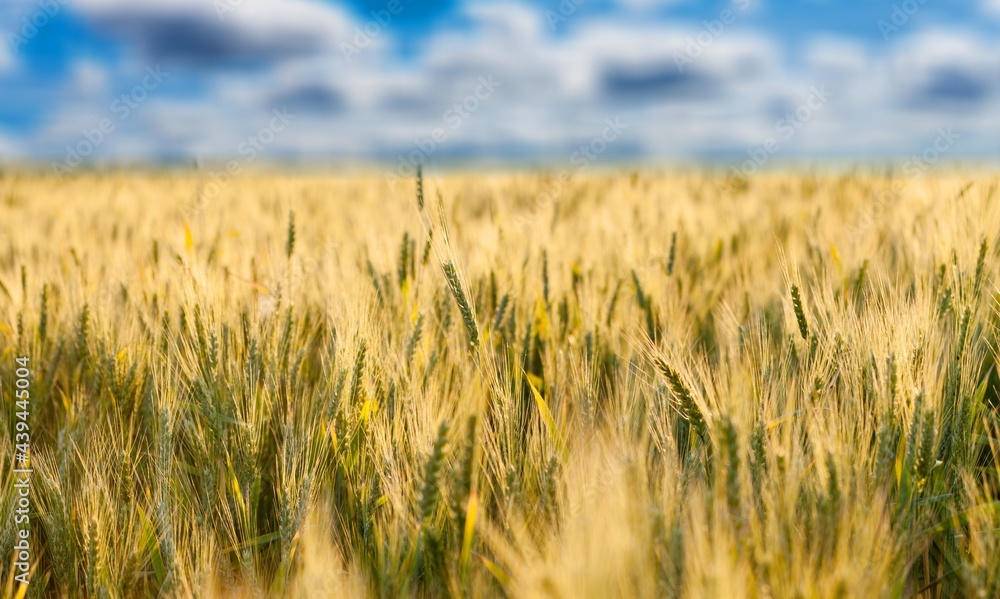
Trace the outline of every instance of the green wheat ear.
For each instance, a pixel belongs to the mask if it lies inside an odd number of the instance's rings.
[[[726,492],[728,505],[733,514],[737,512],[740,502],[739,477],[739,469],[740,461],[737,431],[730,417],[724,415],[719,426],[719,435],[722,455],[725,462]]]
[[[655,364],[664,376],[678,401],[681,415],[688,421],[702,440],[707,442],[708,434],[706,420],[694,400],[690,391],[684,383],[680,375],[665,362],[657,357]]]
[[[464,322],[469,339],[470,346],[474,348],[479,346],[479,336],[478,327],[471,306],[468,301],[457,272],[452,262],[448,262],[443,265],[444,272],[451,292],[458,306]]]
[[[542,255],[542,271],[543,293],[543,298],[547,309],[550,304],[550,285],[547,250],[543,250]]]
[[[409,341],[406,354],[406,362],[408,367],[412,366],[413,359],[415,352],[417,346],[420,342],[424,320],[424,316],[421,312],[419,315]]]
[[[423,251],[421,261],[421,265],[426,266],[427,265],[432,247],[434,229],[432,228],[428,230],[427,239]]]
[[[38,326],[39,339],[41,344],[44,345],[47,335],[48,313],[48,285],[44,284],[42,289],[41,300],[40,314]]]
[[[423,210],[424,208],[424,200],[423,177],[422,164],[418,164],[417,167],[416,193],[417,199],[418,209]]]
[[[86,355],[88,344],[88,337],[90,321],[90,311],[89,304],[85,303],[79,317],[77,329],[77,351],[80,356]]]
[[[294,252],[295,242],[295,235],[294,212],[290,210],[286,245],[286,255],[289,260]]]
[[[427,522],[435,512],[440,498],[440,473],[445,460],[444,452],[447,441],[448,423],[445,419],[441,424],[430,457],[426,463],[424,481],[419,504],[419,509],[422,522]]]
[[[477,417],[474,415],[469,417],[467,423],[466,436],[461,455],[456,466],[457,470],[452,487],[452,510],[459,522],[463,527],[466,519],[466,505],[472,489],[475,457],[476,431]]]
[[[987,241],[985,238],[981,241],[974,278],[974,296],[978,298],[982,286],[985,267],[985,261],[988,245]]]
[[[509,293],[505,293],[500,300],[497,307],[493,323],[492,330],[499,331],[504,319],[510,301],[510,297]]]
[[[412,259],[411,250],[411,246],[408,232],[404,231],[400,252],[397,275],[400,288],[402,288],[407,280],[410,266],[409,266]]]
[[[800,333],[804,340],[808,339],[809,330],[803,306],[801,295],[798,287],[793,284],[791,288],[791,292],[794,310],[796,317]]]
[[[623,283],[623,279],[619,279],[613,292],[610,299],[607,311],[606,324],[610,328],[615,309]]]
[[[671,242],[669,251],[669,255],[667,269],[667,275],[670,276],[673,274],[675,262],[676,252],[677,233],[678,232],[674,231],[671,236]]]
[[[360,340],[356,355],[349,395],[350,405],[355,406],[359,404],[363,393],[362,382],[365,366],[367,347],[365,340]]]

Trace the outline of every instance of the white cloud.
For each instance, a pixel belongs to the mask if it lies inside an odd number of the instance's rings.
[[[23,156],[23,152],[18,151],[18,144],[12,139],[1,134],[0,135],[0,158],[9,159],[16,159],[21,156]]]
[[[834,77],[855,77],[862,74],[869,68],[869,58],[865,49],[861,44],[848,39],[827,37],[823,37],[810,42],[804,52],[805,59],[812,71],[830,75]]]
[[[537,39],[542,31],[542,15],[533,7],[513,0],[505,0],[494,2],[475,2],[463,7],[463,12],[474,21],[482,29],[489,33],[503,35],[516,39]]]
[[[81,59],[72,64],[69,85],[71,92],[78,97],[103,97],[108,90],[109,74],[104,65],[91,60]]]

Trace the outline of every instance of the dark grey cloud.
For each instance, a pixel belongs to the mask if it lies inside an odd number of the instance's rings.
[[[276,35],[260,38],[245,35],[238,29],[217,20],[213,21],[196,14],[182,14],[151,17],[147,14],[122,12],[115,14],[102,15],[90,20],[93,26],[106,35],[127,40],[137,46],[144,57],[151,61],[178,62],[207,66],[222,64],[237,64],[274,61],[318,51],[321,47],[323,40],[312,36]]]
[[[926,82],[914,92],[912,97],[913,103],[919,106],[944,107],[974,107],[988,100],[993,94],[996,88],[998,76],[994,73],[978,72],[968,67],[948,66],[934,69]]]
[[[379,102],[379,108],[387,112],[421,118],[440,117],[444,109],[440,100],[436,101],[426,94],[390,92]]]
[[[763,108],[768,118],[775,120],[783,118],[786,114],[795,110],[797,106],[796,102],[792,98],[785,96],[775,96],[766,101]]]
[[[693,70],[681,71],[673,62],[641,67],[631,66],[609,66],[604,68],[600,75],[600,87],[604,95],[610,98],[620,100],[675,100],[708,99],[716,96],[719,91],[719,84],[708,76]]]
[[[174,61],[199,64],[257,62],[265,60],[274,61],[319,50],[319,40],[297,37],[256,40],[241,36],[239,32],[216,23],[207,22],[192,15],[178,15],[148,20],[141,15],[126,15],[109,16],[93,22],[96,27],[108,34],[125,39],[137,46],[145,57],[151,60],[170,62]]]
[[[283,106],[296,113],[302,113],[326,115],[341,114],[347,107],[343,94],[339,91],[321,83],[308,83],[275,94],[268,102],[268,106]]]
[[[140,55],[151,62],[177,63],[204,67],[268,63],[278,63],[295,57],[318,53],[349,37],[350,25],[345,15],[331,6],[309,0],[263,0],[247,1],[234,6],[202,0],[145,0],[141,2],[127,2],[123,0],[80,0],[72,6],[88,25],[100,34],[129,44]]]

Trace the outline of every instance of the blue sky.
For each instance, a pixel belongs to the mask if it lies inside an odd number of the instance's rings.
[[[5,0],[0,6],[0,158],[52,162],[118,160],[252,160],[320,157],[432,162],[471,158],[568,163],[583,144],[603,159],[714,159],[907,156],[927,150],[944,132],[954,141],[946,151],[955,156],[996,157],[1000,143],[1000,0],[906,2],[737,0],[711,1],[657,0],[471,1],[367,0],[347,3],[317,0]],[[595,144],[609,119],[620,124],[619,134]]]

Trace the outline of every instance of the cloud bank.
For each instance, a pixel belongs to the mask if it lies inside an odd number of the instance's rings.
[[[448,134],[426,154],[439,161],[480,157],[559,161],[599,133],[606,119],[615,117],[630,126],[606,151],[605,158],[742,158],[793,116],[799,126],[781,145],[781,155],[904,155],[925,146],[939,126],[964,131],[958,153],[995,155],[1000,128],[1000,39],[967,24],[933,27],[912,23],[883,43],[848,35],[813,34],[793,41],[767,30],[743,0],[707,12],[700,21],[669,17],[671,2],[626,1],[610,13],[587,12],[581,0],[554,25],[547,6],[516,1],[459,3],[445,19],[417,36],[406,27],[406,0],[390,0],[381,8],[363,10],[316,0],[76,0],[63,14],[110,50],[91,56],[66,55],[64,72],[34,120],[11,109],[0,122],[6,141],[0,148],[5,154],[62,158],[87,131],[113,112],[113,103],[140,85],[149,66],[171,73],[169,80],[147,93],[92,153],[94,158],[230,157],[245,139],[264,126],[275,107],[293,112],[297,119],[261,153],[273,158],[321,156],[396,159],[424,147],[438,128]],[[13,76],[27,58],[0,46],[0,80],[16,91],[37,84],[30,73]],[[817,86],[827,86],[830,98],[801,122],[795,115]],[[35,4],[0,13],[0,23],[13,32]],[[486,98],[475,95],[483,76],[499,84]],[[997,0],[983,3],[983,15],[1000,13]]]

